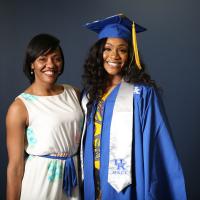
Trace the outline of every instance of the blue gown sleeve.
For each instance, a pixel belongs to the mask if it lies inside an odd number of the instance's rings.
[[[144,166],[145,176],[144,181],[146,186],[145,189],[146,199],[165,200],[183,200],[187,199],[186,194],[184,178],[181,165],[178,158],[172,139],[171,139],[167,122],[165,115],[156,91],[153,87],[149,87],[144,96],[143,103],[142,127],[143,137],[143,146]]]

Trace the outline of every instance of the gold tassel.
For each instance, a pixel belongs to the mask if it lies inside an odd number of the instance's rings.
[[[140,62],[140,60],[138,50],[137,43],[136,34],[135,25],[133,21],[132,28],[132,40],[134,53],[135,59],[136,64],[139,70],[143,69],[142,68]]]

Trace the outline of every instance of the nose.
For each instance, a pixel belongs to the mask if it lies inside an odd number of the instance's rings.
[[[54,62],[52,58],[50,56],[47,60],[46,66],[52,69],[53,67],[54,69]]]
[[[118,49],[113,49],[111,52],[111,57],[115,59],[118,59],[119,58],[119,54],[117,50]]]

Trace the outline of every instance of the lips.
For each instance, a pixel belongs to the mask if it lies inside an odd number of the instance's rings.
[[[106,63],[112,67],[119,67],[123,64],[120,62],[116,62],[106,61]]]
[[[48,76],[53,76],[57,73],[53,70],[47,70],[49,71],[44,71],[43,73]]]

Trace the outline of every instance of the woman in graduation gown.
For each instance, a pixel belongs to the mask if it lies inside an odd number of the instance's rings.
[[[132,199],[142,200],[186,200],[185,184],[182,169],[174,145],[171,139],[165,116],[157,94],[155,83],[151,80],[149,75],[145,73],[144,67],[140,62],[137,46],[136,37],[136,33],[145,31],[146,29],[134,23],[125,16],[121,14],[101,20],[86,24],[86,28],[96,32],[99,39],[91,48],[87,59],[84,66],[84,81],[85,91],[81,102],[85,112],[85,121],[81,152],[84,187],[84,200],[91,200],[99,199],[126,200]]]

